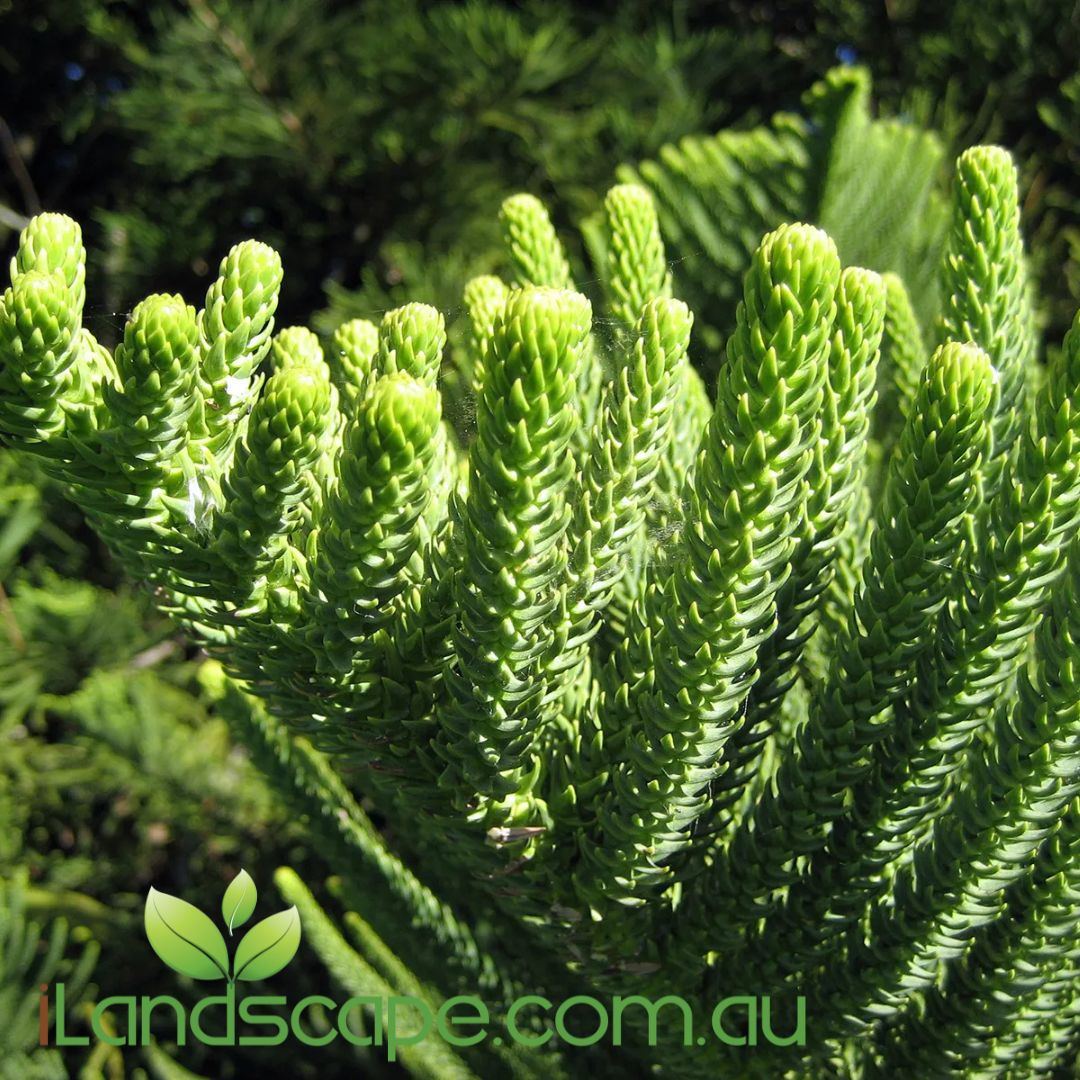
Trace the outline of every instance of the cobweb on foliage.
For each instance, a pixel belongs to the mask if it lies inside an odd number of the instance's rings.
[[[94,334],[100,338],[104,336],[107,340],[102,344],[107,344],[109,340],[118,341],[122,338],[126,325],[133,313],[133,309],[115,311],[102,307],[87,306],[83,313],[83,322],[86,328],[93,333],[103,327],[107,327],[111,333],[107,335]]]
[[[459,338],[468,325],[468,308],[463,304],[439,308],[448,328],[448,343],[436,385],[443,397],[444,417],[457,433],[463,450],[467,450],[476,432],[477,399],[471,385],[454,359],[455,350],[462,347]],[[644,545],[625,554],[620,565],[611,569],[612,577],[630,573],[644,581],[652,563],[669,564],[682,532],[690,522],[692,511],[690,500],[658,495],[651,501],[644,530]],[[603,277],[595,276],[575,283],[574,288],[590,297],[593,304],[592,329],[593,347],[601,365],[604,386],[608,386],[625,361],[631,339],[621,321],[604,313],[602,295]],[[83,316],[87,329],[107,328],[108,333],[101,336],[120,340],[132,311],[89,306]],[[353,317],[364,318],[377,323],[397,305],[353,313]],[[667,261],[668,272],[674,272],[679,265],[704,254],[703,248]],[[691,359],[701,346],[692,340]],[[954,570],[955,566],[934,562],[945,570]],[[970,567],[966,571],[977,577]]]
[[[658,495],[651,500],[646,521],[643,526],[644,544],[639,549],[632,548],[603,575],[607,580],[624,578],[628,573],[643,582],[652,562],[666,562],[685,525],[691,507],[690,500]],[[603,278],[595,277],[574,283],[575,290],[593,296],[592,347],[602,369],[602,395],[625,363],[632,340],[621,320],[604,313],[595,294],[603,284]],[[449,347],[436,384],[444,394],[444,416],[458,433],[463,450],[467,448],[476,430],[477,398],[451,357],[453,349]],[[440,309],[448,327],[449,338],[453,339],[452,326],[460,321],[467,327],[468,312],[464,304],[451,308]],[[583,586],[571,590],[567,598],[571,603],[583,598]],[[692,255],[668,261],[669,272]],[[386,312],[374,310],[364,317],[377,320]]]
[[[627,553],[605,576],[620,578],[629,573],[644,582],[650,563],[668,561],[690,513],[690,500],[658,495],[653,498],[645,525],[643,546]],[[443,397],[444,417],[457,433],[463,450],[467,450],[476,432],[477,399],[472,387],[453,358],[455,333],[468,327],[468,309],[464,304],[439,308],[447,326],[449,340],[436,384]],[[631,339],[621,321],[604,313],[600,293],[604,280],[597,276],[574,283],[576,289],[590,296],[593,303],[592,332],[593,349],[601,365],[604,386],[609,385],[625,361]],[[84,311],[83,322],[95,335],[120,341],[134,309],[116,311],[109,308],[88,306]],[[197,522],[194,517],[189,523],[203,540],[208,539],[213,528],[203,514]],[[394,306],[355,313],[353,317],[371,320],[377,324]],[[668,262],[669,271],[701,252],[694,252]],[[198,481],[193,477],[189,483],[198,489]],[[193,500],[195,493],[189,489],[189,498]],[[324,349],[332,347],[324,339]],[[580,597],[570,596],[572,602]]]

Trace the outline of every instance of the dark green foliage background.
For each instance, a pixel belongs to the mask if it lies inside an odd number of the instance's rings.
[[[308,0],[140,4],[129,0],[1,0],[0,5],[0,113],[11,132],[0,174],[0,204],[24,216],[41,207],[64,211],[89,225],[90,281],[106,281],[90,299],[99,312],[122,311],[151,288],[199,291],[219,254],[238,239],[254,234],[281,250],[287,268],[281,322],[305,321],[330,298],[332,318],[382,309],[408,294],[447,308],[457,304],[463,279],[498,259],[494,207],[505,194],[529,189],[557,209],[564,228],[595,210],[619,163],[637,161],[684,134],[753,124],[781,109],[798,108],[800,94],[839,59],[869,66],[880,110],[943,131],[953,153],[976,142],[1001,141],[1023,164],[1024,211],[1052,340],[1060,337],[1080,295],[1080,197],[1074,176],[1080,157],[1080,10],[1072,0],[994,0],[941,4],[920,0],[788,2],[526,3]],[[10,167],[13,143],[26,164],[30,185]]]

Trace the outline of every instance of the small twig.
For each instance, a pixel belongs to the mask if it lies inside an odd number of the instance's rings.
[[[1,582],[0,584],[0,616],[3,620],[7,633],[13,647],[21,654],[25,654],[27,650],[26,641],[22,634],[8,596]]]
[[[24,216],[19,214],[7,206],[0,204],[0,224],[9,228],[21,231],[29,224],[30,219]]]
[[[1040,203],[1042,195],[1047,183],[1046,169],[1038,172],[1032,181],[1022,207],[1022,213],[1029,216],[1036,210]]]
[[[129,669],[138,670],[151,667],[172,655],[178,650],[178,643],[174,640],[168,639],[148,648],[132,657],[128,664]]]
[[[223,24],[220,18],[206,0],[189,0],[189,7],[204,26],[219,37],[220,41],[234,58],[256,92],[276,106],[273,97],[271,84],[244,40],[229,27]],[[288,132],[304,141],[303,124],[292,110],[286,107],[276,109],[278,118]]]
[[[191,0],[190,7],[204,26],[217,36],[237,61],[255,89],[262,95],[269,95],[270,91],[269,81],[258,67],[254,57],[243,41],[234,31],[223,25],[219,17],[205,0]]]
[[[11,131],[5,120],[0,116],[0,143],[9,166],[22,194],[26,208],[32,215],[40,213],[42,209],[39,197],[24,160]]]

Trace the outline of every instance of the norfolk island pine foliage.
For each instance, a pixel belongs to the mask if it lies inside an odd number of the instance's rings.
[[[956,162],[934,298],[916,300],[902,277],[843,264],[834,239],[815,225],[780,223],[755,241],[723,352],[694,360],[716,374],[708,388],[689,360],[693,313],[674,293],[654,195],[640,183],[612,188],[592,234],[604,306],[581,294],[542,203],[516,195],[500,211],[514,279],[476,278],[465,288],[469,341],[455,354],[459,424],[448,423],[438,382],[447,336],[441,313],[419,302],[340,326],[326,345],[304,328],[273,326],[282,269],[274,251],[253,240],[234,247],[198,311],[178,296],[152,295],[135,308],[113,353],[83,327],[84,256],[76,222],[42,214],[25,229],[0,306],[0,431],[62,482],[129,572],[216,658],[204,676],[260,767],[308,811],[366,891],[342,894],[344,907],[398,906],[412,925],[387,943],[347,913],[350,945],[289,870],[276,881],[342,985],[421,985],[432,995],[482,988],[496,1006],[524,993],[681,994],[701,1017],[725,995],[771,995],[776,1031],[792,1031],[796,994],[806,997],[806,1045],[745,1048],[668,1038],[532,1052],[416,1050],[417,1075],[575,1075],[588,1062],[676,1076],[1036,1075],[1066,1067],[1075,1053],[1073,1018],[1080,608],[1079,321],[1045,363],[1032,322],[1013,163],[1002,149],[978,146]],[[396,828],[393,851],[358,806],[361,794]],[[482,927],[458,914],[484,909]]]

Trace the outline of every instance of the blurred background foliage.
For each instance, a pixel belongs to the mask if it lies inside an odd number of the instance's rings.
[[[722,0],[718,2],[428,3],[421,0],[0,0],[0,256],[11,256],[21,224],[41,209],[65,211],[83,223],[90,257],[87,326],[107,344],[116,341],[132,303],[150,291],[181,290],[195,303],[231,243],[253,235],[279,248],[286,270],[278,325],[310,322],[322,329],[417,298],[454,313],[467,277],[502,267],[496,207],[505,195],[526,189],[545,199],[580,268],[589,221],[613,180],[685,136],[758,126],[780,110],[803,116],[811,136],[818,122],[805,91],[838,62],[870,69],[876,113],[939,132],[946,152],[921,157],[944,170],[964,146],[994,140],[1012,149],[1021,168],[1025,226],[1039,287],[1040,316],[1051,342],[1059,339],[1080,299],[1080,8],[1076,0],[883,0]],[[148,597],[125,582],[62,493],[21,456],[0,449],[0,879],[0,1014],[0,1076],[64,1075],[64,1061],[33,1051],[35,1001],[16,999],[41,965],[87,984],[94,956],[84,938],[67,942],[68,928],[83,925],[105,946],[88,989],[130,985],[123,944],[150,882],[210,910],[242,864],[261,885],[284,862],[321,880],[334,868],[321,862],[306,820],[280,806],[209,700],[197,676],[201,657],[152,612]],[[85,1075],[123,1075],[124,1062],[99,1047]],[[168,1060],[152,1047],[134,1067],[171,1076]],[[171,975],[150,973],[131,992],[170,992]],[[320,972],[296,966],[296,986],[319,987]],[[206,1065],[219,1069],[259,1069],[257,1057]],[[15,962],[17,945],[36,933],[42,944]]]
[[[999,141],[1013,150],[1024,169],[1025,217],[1052,337],[1059,337],[1080,295],[1080,197],[1075,178],[1080,155],[1080,6],[1073,0],[968,0],[950,5],[921,0],[711,0],[597,2],[429,3],[418,0],[174,0],[0,0],[1,216],[11,224],[41,207],[66,211],[87,225],[100,330],[151,288],[200,292],[219,255],[238,239],[254,234],[280,249],[286,266],[283,321],[306,321],[330,300],[329,325],[341,316],[383,310],[405,295],[453,308],[466,275],[498,266],[495,206],[508,193],[529,189],[556,207],[563,230],[595,211],[619,164],[647,158],[683,135],[757,123],[779,110],[799,109],[801,93],[837,61],[863,63],[872,71],[878,110],[942,132],[951,158],[973,142]]]

